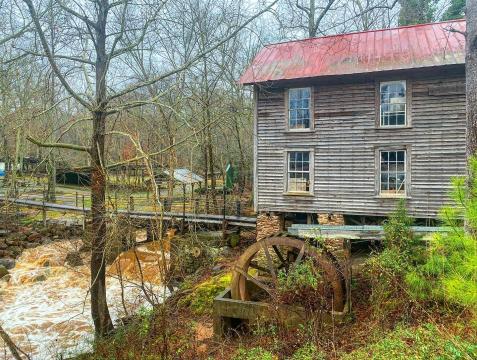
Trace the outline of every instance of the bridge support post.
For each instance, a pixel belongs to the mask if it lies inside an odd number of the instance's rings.
[[[46,191],[44,187],[42,201],[42,215],[43,227],[46,227],[47,220],[47,216],[45,202]]]
[[[184,234],[185,232],[185,218],[186,200],[186,185],[184,182],[182,185],[183,190],[182,209],[182,213],[181,230],[181,234]]]

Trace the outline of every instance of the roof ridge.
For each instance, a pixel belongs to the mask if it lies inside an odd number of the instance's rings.
[[[321,36],[302,39],[290,40],[282,41],[274,43],[266,44],[264,48],[282,44],[302,42],[335,37],[341,37],[346,35],[350,35],[368,33],[374,33],[378,32],[394,30],[419,27],[435,25],[441,24],[465,22],[465,17],[460,19],[455,19],[443,21],[418,24],[401,26],[386,28],[359,31],[344,33],[328,35]]]

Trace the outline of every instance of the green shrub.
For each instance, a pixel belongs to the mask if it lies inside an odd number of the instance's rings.
[[[426,324],[417,328],[399,327],[383,338],[374,343],[354,351],[341,357],[342,360],[387,360],[389,359],[402,360],[412,359],[417,360],[437,359],[446,360],[476,359],[477,355],[477,345],[466,341],[456,336],[451,335],[444,331],[439,331],[434,325]]]
[[[477,179],[468,190],[464,176],[452,179],[453,188],[451,195],[454,203],[443,208],[440,214],[441,221],[449,230],[445,233],[434,234],[427,249],[426,258],[420,265],[406,276],[406,282],[415,298],[443,301],[462,306],[477,308],[477,196],[469,194],[477,194]],[[469,162],[470,170],[475,180],[477,176],[477,160],[473,157]],[[466,222],[467,230],[463,227]]]
[[[405,251],[417,244],[417,239],[413,232],[412,227],[414,219],[408,215],[406,208],[406,204],[404,199],[400,199],[396,209],[385,222],[383,226],[384,230],[384,247],[390,249],[396,249],[400,251]]]
[[[293,355],[290,359],[291,360],[322,360],[326,359],[326,357],[324,353],[318,349],[316,345],[310,342],[308,342],[298,349]]]
[[[240,348],[232,358],[232,360],[275,360],[279,358],[275,356],[270,352],[260,347],[256,347],[254,348],[247,349],[243,348]]]
[[[286,292],[291,291],[295,291],[304,288],[310,288],[316,290],[321,276],[320,275],[315,268],[312,258],[306,258],[302,261],[287,273],[285,270],[279,270],[277,278],[278,282],[277,287],[280,291]]]
[[[404,310],[409,304],[406,290],[403,286],[404,280],[406,276],[421,256],[422,248],[418,246],[419,240],[415,235],[412,230],[413,219],[408,216],[403,199],[394,211],[384,225],[384,250],[370,257],[366,262],[364,268],[364,274],[371,286],[371,303],[374,308],[373,314],[378,317],[382,317],[383,320],[387,319],[387,314],[397,310]]]
[[[328,290],[319,269],[314,262],[313,258],[309,257],[304,259],[297,265],[290,269],[287,274],[284,270],[279,270],[277,277],[277,299],[281,304],[296,305],[300,305],[311,311],[325,308],[330,306],[326,296]]]

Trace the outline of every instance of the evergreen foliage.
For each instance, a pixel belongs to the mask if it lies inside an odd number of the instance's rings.
[[[426,260],[406,276],[406,282],[416,298],[423,299],[430,299],[449,302],[456,305],[467,306],[477,309],[477,195],[477,180],[467,186],[466,182],[464,177],[457,177],[452,180],[453,188],[451,195],[453,203],[443,208],[440,215],[444,225],[450,228],[448,232],[435,234],[430,243],[427,252]],[[477,158],[472,158],[469,162],[469,170],[472,174],[471,178],[476,180],[477,170]]]
[[[442,20],[446,21],[448,20],[459,19],[464,17],[465,3],[467,2],[464,0],[452,0],[449,6],[442,16]]]
[[[400,0],[400,4],[401,8],[399,14],[399,25],[401,26],[419,24],[427,23],[435,21],[435,15],[437,0]]]

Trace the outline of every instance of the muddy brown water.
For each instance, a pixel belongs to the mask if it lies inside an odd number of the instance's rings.
[[[64,262],[67,253],[78,248],[81,240],[57,242],[32,249],[25,250],[17,262],[15,268],[10,271],[11,277],[8,282],[0,281],[0,322],[16,344],[34,360],[55,359],[61,354],[67,356],[90,349],[93,336],[93,329],[90,311],[90,300],[88,292],[90,277],[89,267],[85,265],[73,268],[66,266]],[[138,246],[135,251],[123,252],[107,269],[107,298],[113,320],[118,319],[126,314],[121,301],[121,283],[118,278],[118,274],[122,274],[124,289],[124,300],[128,313],[133,313],[143,306],[150,306],[145,300],[144,295],[139,286],[141,272],[148,288],[160,299],[168,295],[167,290],[161,285],[159,267],[163,255],[158,244],[150,243]],[[0,339],[0,359],[8,360],[13,358]]]

